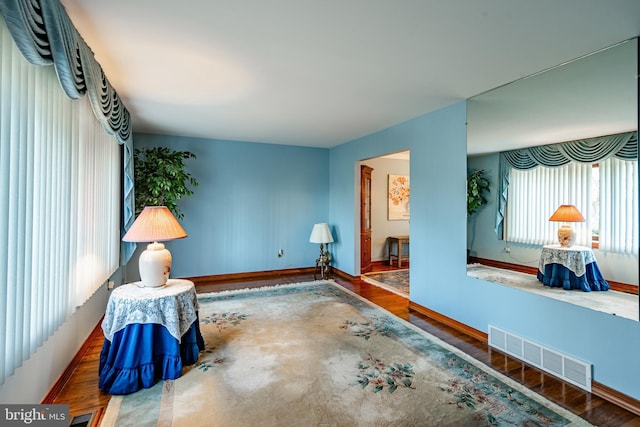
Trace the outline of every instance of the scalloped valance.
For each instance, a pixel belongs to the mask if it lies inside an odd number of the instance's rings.
[[[97,119],[104,125],[107,131],[115,136],[119,143],[123,144],[131,135],[130,113],[123,105],[118,95],[105,76],[93,53],[74,27],[64,8],[58,0],[1,0],[0,7],[12,37],[25,58],[33,65],[50,65],[54,66],[62,87],[69,98],[77,99],[87,94]]]
[[[637,132],[630,132],[585,139],[508,151],[501,153],[507,163],[513,168],[524,170],[532,169],[538,166],[557,167],[565,165],[572,161],[584,163],[594,163],[613,156],[623,160],[634,160],[638,158],[638,147]]]
[[[35,66],[44,66],[53,65],[63,90],[70,99],[78,99],[85,95],[88,96],[95,116],[109,134],[113,135],[120,145],[124,145],[124,193],[122,234],[133,223],[135,208],[133,178],[133,146],[130,114],[109,82],[91,50],[75,28],[64,8],[58,0],[0,0],[0,10],[14,41],[27,61]],[[121,262],[126,264],[136,246],[125,242],[122,247]]]

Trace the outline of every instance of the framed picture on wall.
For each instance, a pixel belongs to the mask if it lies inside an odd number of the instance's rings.
[[[409,220],[410,216],[410,180],[408,175],[396,175],[388,174],[388,220]]]

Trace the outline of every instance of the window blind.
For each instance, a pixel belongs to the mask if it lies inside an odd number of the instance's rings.
[[[510,174],[505,220],[505,240],[519,243],[541,245],[557,243],[557,229],[561,224],[549,221],[550,217],[560,205],[565,204],[575,205],[585,218],[589,218],[589,211],[591,204],[591,188],[590,183],[591,165],[576,163],[572,163],[558,168],[539,167],[529,170],[523,170],[513,169]],[[587,222],[571,224],[576,232],[576,244],[590,246],[591,242],[589,226]]]
[[[71,100],[63,92],[53,67],[38,67],[28,64],[13,42],[4,21],[0,15],[0,302],[6,310],[0,311],[0,385],[52,334],[76,308],[85,302],[118,267],[120,243],[121,161],[120,147],[94,116],[88,99]]]
[[[599,246],[601,250],[625,254],[637,255],[639,247],[638,210],[638,161],[626,161],[614,158],[610,158],[600,163],[600,229]]]

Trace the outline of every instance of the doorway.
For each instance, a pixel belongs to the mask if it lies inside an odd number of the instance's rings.
[[[398,270],[396,261],[393,266],[389,266],[389,237],[396,236],[409,236],[410,210],[410,150],[401,151],[361,160],[357,166],[360,176],[360,181],[357,185],[356,193],[359,207],[356,211],[356,224],[360,224],[360,229],[358,242],[360,255],[360,274],[383,270]],[[408,270],[408,263],[409,249],[406,245],[400,270]],[[402,193],[393,191],[398,182],[402,183]],[[394,185],[393,180],[400,177]]]

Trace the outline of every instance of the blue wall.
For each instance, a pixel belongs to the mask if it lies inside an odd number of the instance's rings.
[[[329,222],[329,150],[323,149],[169,136],[134,134],[135,147],[167,146],[177,150],[193,152],[198,158],[186,161],[188,170],[199,183],[192,196],[185,197],[178,204],[185,217],[180,222],[188,234],[187,238],[166,243],[173,256],[172,277],[190,277],[245,272],[252,272],[314,266],[319,250],[319,246],[308,242],[314,222]],[[279,248],[284,250],[284,257],[277,258]],[[138,272],[127,271],[128,279]]]

